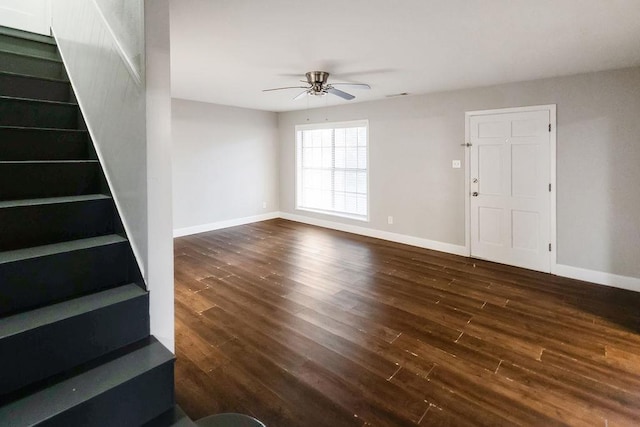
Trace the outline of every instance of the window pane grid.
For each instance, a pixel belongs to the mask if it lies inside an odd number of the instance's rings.
[[[366,125],[353,127],[297,130],[298,170],[298,190],[297,207],[344,214],[367,218],[368,211],[367,130]]]

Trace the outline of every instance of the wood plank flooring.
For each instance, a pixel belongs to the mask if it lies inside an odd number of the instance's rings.
[[[511,425],[640,426],[640,294],[505,266],[277,219],[175,239],[176,375],[176,400],[193,419],[220,412],[240,412],[255,416],[270,426],[300,426]]]

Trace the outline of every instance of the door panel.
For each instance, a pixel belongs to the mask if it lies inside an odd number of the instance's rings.
[[[509,124],[502,121],[494,120],[488,120],[485,122],[478,122],[478,138],[487,138],[502,137],[506,136],[509,132],[508,128]]]
[[[548,247],[550,240],[550,195],[549,191],[551,158],[549,126],[550,112],[546,110],[476,115],[470,117],[469,124],[471,149],[470,154],[471,192],[470,200],[471,236],[471,255],[475,257],[542,271],[550,271],[550,259]]]
[[[503,174],[502,149],[500,145],[485,144],[478,148],[478,155],[484,167],[480,170],[478,175],[479,179],[479,187],[481,192],[486,195],[503,195],[504,191],[502,178]]]
[[[535,198],[537,194],[536,188],[537,184],[540,180],[537,162],[531,161],[531,159],[538,158],[538,146],[534,144],[522,144],[511,146],[512,196],[517,197],[526,197]]]
[[[502,245],[503,237],[502,238],[503,211],[502,209],[487,207],[479,207],[478,211],[479,213],[478,229],[479,241],[485,244]]]
[[[513,120],[511,124],[512,129],[511,136],[516,137],[527,137],[544,136],[545,132],[548,132],[548,122],[546,119],[534,118],[529,118],[527,119]]]
[[[539,220],[539,214],[536,212],[532,212],[513,210],[512,213],[512,248],[519,250],[526,250],[536,252],[540,245],[539,232],[540,225]]]

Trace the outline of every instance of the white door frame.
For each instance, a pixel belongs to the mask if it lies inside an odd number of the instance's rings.
[[[550,260],[550,272],[554,273],[556,269],[557,259],[556,210],[556,139],[557,135],[556,112],[556,104],[542,105],[473,111],[465,112],[465,142],[466,146],[464,159],[465,167],[465,245],[467,257],[471,257],[471,239],[470,235],[471,229],[470,200],[471,195],[470,190],[470,118],[474,116],[510,113],[516,113],[545,110],[549,112],[551,129],[550,136],[550,182],[551,186],[550,213],[550,234],[549,238],[551,243]]]

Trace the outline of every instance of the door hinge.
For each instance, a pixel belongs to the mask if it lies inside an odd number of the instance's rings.
[[[550,182],[548,186],[549,192],[553,191],[552,190],[552,185]]]
[[[549,124],[548,127],[549,132],[551,132],[551,124]]]
[[[549,252],[553,251],[552,250],[552,246],[551,243],[549,243],[548,248]]]

